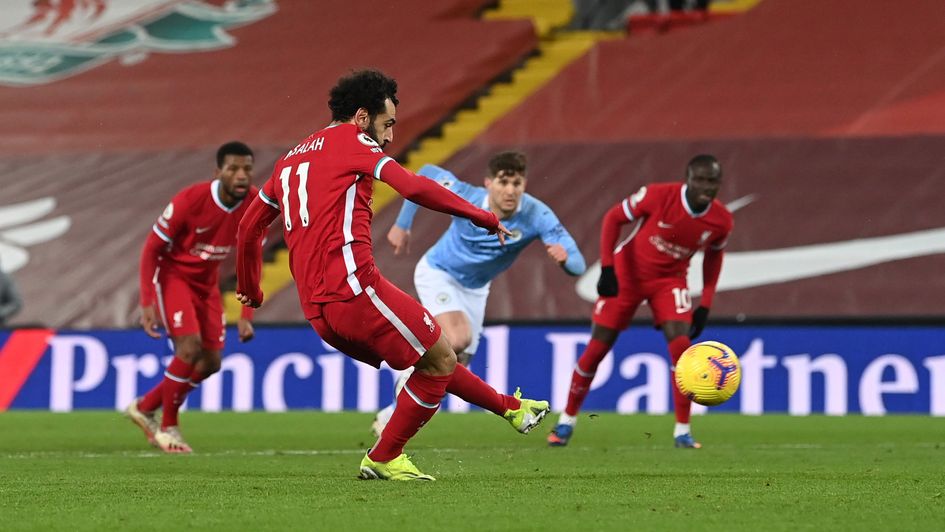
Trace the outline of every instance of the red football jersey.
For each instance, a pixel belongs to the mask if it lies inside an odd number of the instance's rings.
[[[370,228],[373,215],[371,204],[374,180],[391,158],[385,155],[377,143],[353,124],[343,123],[315,132],[277,161],[270,179],[262,187],[260,199],[283,214],[284,234],[290,257],[290,268],[296,282],[302,307],[307,317],[312,316],[310,304],[347,300],[361,293],[365,287],[374,283],[379,275],[374,263]]]
[[[615,259],[624,261],[625,270],[635,278],[643,280],[686,275],[691,257],[698,251],[706,248],[719,249],[723,248],[733,227],[733,216],[717,198],[703,212],[695,213],[691,210],[685,198],[686,186],[683,182],[646,185],[620,203],[624,213],[629,221],[640,220],[631,236],[617,248]]]
[[[257,187],[251,186],[246,198],[232,207],[226,207],[220,199],[219,192],[222,185],[218,179],[193,185],[181,190],[172,200],[152,228],[153,232],[168,245],[160,256],[158,267],[169,269],[191,283],[208,287],[216,287],[218,283],[219,266],[235,246],[239,222],[250,202],[258,192]]]

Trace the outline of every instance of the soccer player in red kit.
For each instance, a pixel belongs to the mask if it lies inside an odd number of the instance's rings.
[[[174,344],[175,354],[161,381],[143,397],[135,399],[124,412],[141,429],[152,444],[169,453],[187,453],[192,451],[181,435],[178,425],[178,411],[188,393],[220,368],[225,329],[225,318],[219,286],[219,266],[235,245],[238,225],[250,202],[244,199],[256,197],[258,190],[251,184],[254,160],[252,149],[239,141],[221,145],[217,152],[214,179],[190,186],[177,193],[153,226],[143,248],[140,261],[141,324],[147,334],[160,339],[158,314]],[[244,307],[238,326],[239,340],[248,342],[253,336],[252,309]],[[158,424],[156,413],[157,408],[163,408],[162,420]]]
[[[580,408],[588,392],[598,366],[614,344],[620,332],[627,328],[638,306],[645,300],[650,304],[656,326],[663,330],[673,365],[705,326],[721,269],[724,247],[733,226],[732,215],[716,197],[721,184],[722,170],[716,158],[710,155],[698,155],[689,162],[685,182],[646,185],[610,209],[603,219],[601,234],[601,275],[597,286],[599,297],[594,308],[591,340],[578,360],[573,373],[566,407],[548,440],[551,446],[565,446],[571,438]],[[681,448],[700,448],[700,444],[693,439],[690,428],[691,401],[679,392],[671,374],[676,423],[674,431],[675,446]],[[703,277],[704,285],[699,308],[693,313],[686,277],[691,257],[699,250],[704,250]],[[638,222],[630,238],[615,248],[621,225]]]
[[[500,394],[460,364],[432,314],[384,278],[376,268],[372,252],[371,235],[373,180],[382,180],[411,201],[442,212],[463,217],[495,234],[503,242],[510,233],[492,212],[478,208],[437,183],[407,171],[382,151],[393,138],[397,100],[397,82],[375,70],[360,70],[341,78],[330,92],[331,125],[313,133],[277,161],[271,178],[265,183],[240,224],[237,258],[238,298],[245,305],[258,307],[264,299],[258,283],[261,262],[259,242],[269,225],[282,213],[290,264],[305,317],[323,340],[352,358],[379,367],[383,360],[394,369],[416,368],[398,396],[395,411],[378,440],[360,462],[361,479],[404,480],[433,480],[432,476],[421,473],[402,451],[406,443],[433,415],[447,391],[507,419],[520,433],[527,433],[539,423],[548,411],[548,403]]]

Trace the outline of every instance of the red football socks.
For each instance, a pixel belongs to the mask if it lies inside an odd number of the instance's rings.
[[[138,409],[143,412],[152,412],[161,407],[163,400],[163,390],[165,381],[170,380],[165,377],[155,386],[142,397],[138,404]],[[191,384],[191,391],[199,386],[199,385],[207,376],[203,374],[195,369],[190,374],[188,379]]]
[[[162,406],[163,410],[161,428],[178,425],[178,411],[186,396],[192,388],[189,378],[193,370],[193,365],[183,361],[175,356],[168,367],[161,385],[163,393],[162,398]]]
[[[163,385],[166,378],[165,377],[147,393],[142,397],[138,404],[138,409],[143,412],[153,412],[161,406],[163,398]]]
[[[577,361],[576,367],[573,373],[567,403],[564,412],[570,416],[576,416],[580,410],[584,400],[589,392],[597,367],[610,350],[611,346],[597,339],[591,339],[584,351]]]
[[[677,423],[689,424],[690,419],[691,401],[680,392],[675,381],[675,372],[671,371],[670,375],[673,394],[675,419]],[[680,336],[672,340],[668,345],[673,368],[684,351],[690,347],[691,343],[690,339],[686,336]]]
[[[382,462],[390,461],[401,454],[406,443],[436,412],[442,399],[445,395],[447,387],[453,375],[435,376],[418,371],[414,371],[397,397],[395,409],[380,438],[368,454],[371,460]]]
[[[470,403],[501,416],[508,410],[514,410],[520,408],[521,402],[513,396],[501,394],[465,367],[458,364],[447,387],[446,391]]]

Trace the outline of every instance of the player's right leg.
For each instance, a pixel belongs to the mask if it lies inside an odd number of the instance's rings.
[[[421,473],[402,451],[407,442],[435,413],[446,391],[446,386],[456,365],[456,359],[445,336],[441,335],[439,340],[432,346],[414,366],[415,370],[407,380],[397,397],[396,406],[387,425],[376,443],[362,460],[360,478],[365,479],[404,480],[435,480],[432,476]]]
[[[458,363],[464,366],[468,366],[471,357],[465,350],[471,345],[471,327],[469,318],[464,311],[454,310],[435,315],[434,319],[440,326],[451,348],[456,355]],[[372,431],[375,436],[379,437],[393,413],[396,402],[396,397],[413,372],[412,367],[399,373],[395,383],[395,401],[377,413],[372,423]]]
[[[415,269],[414,280],[421,304],[428,310],[444,333],[460,364],[467,367],[472,355],[475,351],[482,328],[482,320],[489,289],[488,285],[477,289],[468,289],[462,286],[447,272],[431,267],[424,256],[418,262]],[[379,437],[393,412],[396,402],[396,398],[404,384],[410,376],[414,368],[409,368],[399,374],[395,383],[394,402],[377,413],[372,423],[372,432]]]
[[[486,304],[489,292],[489,285],[477,288],[470,288],[463,286],[447,272],[433,268],[423,257],[416,267],[414,281],[424,307],[434,313],[437,322],[444,331],[458,359],[459,364],[447,389],[450,394],[504,418],[520,433],[527,433],[540,423],[548,411],[548,402],[521,398],[519,394],[513,395],[501,394],[466,368],[478,346],[482,331]]]
[[[128,417],[141,428],[152,445],[157,445],[167,452],[189,452],[190,448],[179,438],[158,437],[166,427],[177,425],[177,407],[173,407],[173,398],[182,398],[189,390],[189,377],[195,363],[201,354],[200,328],[194,306],[194,293],[183,279],[164,271],[159,273],[155,280],[158,307],[168,335],[173,340],[175,354],[165,371],[163,379],[151,390],[142,397],[135,400],[126,410]],[[164,408],[160,426],[156,427],[156,408]]]
[[[472,356],[476,351],[481,333],[487,299],[489,294],[489,284],[476,288],[465,287],[451,275],[445,271],[432,267],[424,255],[417,263],[414,274],[414,282],[421,304],[430,311],[446,335],[454,352],[457,356],[459,363],[467,367]]]
[[[589,391],[599,364],[610,351],[620,332],[628,326],[641,300],[631,282],[621,280],[621,291],[617,297],[598,298],[592,318],[592,328],[591,339],[577,361],[573,372],[566,406],[553,430],[547,437],[548,445],[556,447],[566,446],[572,437],[577,420],[577,416]]]
[[[361,478],[405,480],[433,478],[416,471],[404,455],[404,445],[433,415],[446,392],[446,388],[456,364],[455,356],[437,324],[420,304],[381,276],[373,285],[365,287],[361,293],[350,300],[321,304],[319,314],[310,320],[323,340],[352,357],[377,367],[384,361],[392,368],[402,370],[412,366],[417,366],[397,398],[397,405],[385,429],[362,463]]]
[[[154,437],[155,442],[160,449],[168,453],[188,453],[193,451],[182,437],[179,427],[179,410],[186,397],[193,388],[190,377],[203,352],[200,334],[191,334],[174,338],[175,348],[175,354],[165,371],[162,386],[162,418],[160,428]]]

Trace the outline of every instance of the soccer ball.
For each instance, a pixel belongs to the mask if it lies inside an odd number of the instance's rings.
[[[693,345],[683,352],[675,366],[675,381],[681,393],[696,403],[707,406],[716,406],[726,401],[738,390],[741,375],[740,366],[737,356],[728,346],[719,342],[705,341]]]

